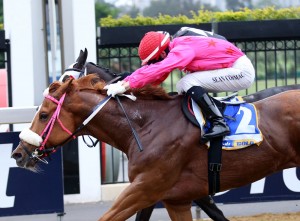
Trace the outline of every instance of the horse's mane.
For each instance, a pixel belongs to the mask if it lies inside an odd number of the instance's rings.
[[[106,85],[105,81],[100,78],[97,74],[90,74],[88,75],[80,78],[76,80],[76,84],[77,90],[95,90],[103,94],[107,93],[105,92],[104,91],[104,86]]]
[[[65,81],[64,83],[56,81],[49,86],[49,92],[52,93],[59,91],[60,93],[61,94],[73,87],[74,91],[90,90],[97,91],[97,92],[102,94],[106,94],[106,90],[104,88],[105,84],[106,85],[105,81],[100,78],[97,74],[90,74],[88,75],[80,78],[76,80],[70,78]],[[136,96],[141,99],[145,99],[150,100],[148,99],[159,100],[166,100],[174,98],[168,94],[161,86],[154,86],[148,85],[138,89],[132,89],[127,92],[131,92]]]
[[[128,92],[132,92],[135,96],[137,96],[143,99],[161,99],[165,100],[166,99],[171,99],[171,97],[162,87],[158,86],[152,86],[148,85],[144,87],[139,89],[133,89]],[[91,62],[87,62],[86,66],[89,70],[88,69],[88,73],[93,73],[94,71],[96,75],[97,74],[99,70],[97,69],[100,69],[111,76],[114,77],[120,76],[120,75],[113,72],[109,69],[105,67],[101,66],[98,65]],[[101,79],[101,74],[100,76],[98,75]]]
[[[133,94],[141,99],[156,99],[161,100],[172,99],[172,98],[163,88],[159,86],[154,86],[148,85],[144,87],[137,89],[132,89],[127,92],[132,92]],[[79,87],[85,88],[90,87],[90,88],[98,91],[103,94],[107,91],[103,89],[106,84],[97,74],[90,74],[85,77],[79,78],[77,81]]]
[[[147,85],[143,87],[138,89],[131,89],[131,92],[136,96],[142,99],[149,99],[166,100],[174,98],[172,97],[160,86],[157,86]]]
[[[76,91],[91,90],[96,91],[102,93],[106,93],[103,88],[106,84],[104,81],[95,74],[92,74],[85,77],[82,77],[76,80],[72,78],[67,78],[64,82],[56,81],[50,84],[49,89],[49,93],[54,95],[52,96],[59,98],[63,93],[68,92],[72,90],[76,92]]]

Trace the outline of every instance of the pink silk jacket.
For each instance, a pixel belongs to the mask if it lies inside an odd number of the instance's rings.
[[[231,43],[225,40],[207,37],[185,36],[183,37],[179,37],[172,40],[169,45],[169,49],[170,51],[165,59],[159,62],[152,64],[143,66],[124,79],[125,81],[129,82],[131,88],[139,88],[149,84],[157,85],[163,82],[174,69],[178,69],[190,73],[198,71],[202,71],[219,69],[231,67],[236,60],[245,54],[241,50]]]

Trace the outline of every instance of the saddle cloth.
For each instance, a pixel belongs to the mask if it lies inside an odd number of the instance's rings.
[[[231,100],[234,104],[227,103],[224,112],[223,111],[224,118],[230,129],[230,134],[224,137],[222,145],[222,149],[229,150],[234,150],[244,148],[254,144],[258,145],[262,142],[263,138],[262,134],[258,127],[258,123],[257,110],[253,104],[247,103],[235,104],[238,98],[234,96]],[[205,123],[205,119],[198,105],[192,100],[192,107],[195,116],[200,126],[202,134],[203,136],[204,131],[208,130],[209,124],[207,126]]]

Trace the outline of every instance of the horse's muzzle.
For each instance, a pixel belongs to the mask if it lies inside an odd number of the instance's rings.
[[[11,157],[15,159],[17,164],[21,163],[22,161],[22,154],[21,153],[13,152],[11,156]]]
[[[18,146],[12,153],[11,157],[16,160],[16,163],[18,167],[25,168],[29,168],[34,167],[35,163],[34,161],[28,152],[22,147],[24,146]]]
[[[12,153],[11,157],[16,160],[16,164],[20,167],[24,168],[26,163],[26,161],[27,161],[29,160],[24,158],[26,158],[26,156],[22,156],[24,155],[20,152],[17,152],[16,150]]]

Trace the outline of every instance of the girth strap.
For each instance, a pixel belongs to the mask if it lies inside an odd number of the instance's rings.
[[[210,140],[210,147],[208,150],[208,175],[209,193],[210,195],[214,195],[216,193],[220,191],[220,173],[222,165],[221,161],[222,155],[222,143],[223,137],[217,137]]]

